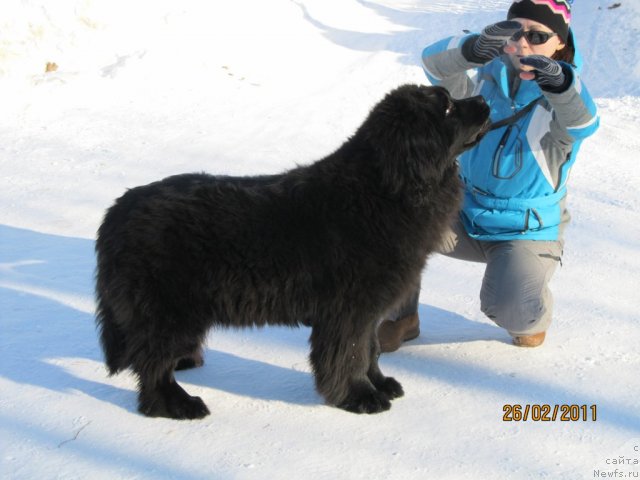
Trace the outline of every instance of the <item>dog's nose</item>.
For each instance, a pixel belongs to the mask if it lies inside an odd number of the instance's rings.
[[[478,96],[470,97],[463,99],[457,101],[459,102],[468,105],[468,106],[479,107],[482,105],[486,106],[487,105],[485,100],[483,96],[479,95]]]
[[[490,108],[486,102],[483,96],[479,95],[469,98],[469,99],[473,106],[476,107],[487,116],[490,114]]]
[[[476,96],[469,98],[470,101],[483,105],[487,105],[485,100],[483,96],[479,95],[477,96]]]

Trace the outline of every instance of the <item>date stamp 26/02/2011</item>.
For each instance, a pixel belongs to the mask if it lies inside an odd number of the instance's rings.
[[[597,421],[597,405],[559,404],[552,405],[550,404],[505,404],[503,407],[503,421],[508,422],[524,422],[528,421],[539,422],[553,422],[557,421],[566,422],[578,422]]]

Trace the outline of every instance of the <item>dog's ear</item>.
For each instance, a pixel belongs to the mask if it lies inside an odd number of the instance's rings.
[[[403,192],[410,195],[417,195],[434,182],[439,182],[443,174],[451,165],[448,135],[439,119],[439,113],[426,106],[423,100],[419,102],[412,96],[397,90],[386,96],[372,111],[359,130],[358,135],[362,135],[372,151],[373,167],[379,172],[381,185],[384,190],[394,195]]]

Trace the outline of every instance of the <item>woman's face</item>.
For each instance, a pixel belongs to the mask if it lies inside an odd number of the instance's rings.
[[[562,49],[565,45],[558,35],[552,35],[545,43],[538,45],[534,45],[530,44],[524,35],[516,41],[509,40],[505,48],[505,52],[509,55],[512,63],[518,70],[525,71],[529,71],[533,69],[532,67],[520,64],[519,58],[530,55],[543,55],[551,58],[555,52]],[[553,33],[551,29],[535,21],[523,18],[513,18],[512,20],[516,21],[522,25],[525,32],[530,31],[538,31],[542,32]]]

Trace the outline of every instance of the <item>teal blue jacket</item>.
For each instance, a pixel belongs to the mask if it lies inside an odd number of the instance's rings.
[[[468,62],[461,54],[460,47],[468,36],[445,39],[425,48],[422,57],[424,69],[430,83],[446,87],[456,99],[482,94],[491,109],[491,120],[495,122],[511,116],[534,101],[536,106],[515,123],[490,132],[472,149],[461,155],[459,159],[461,177],[464,185],[464,202],[460,215],[469,235],[476,239],[489,241],[523,239],[532,240],[557,240],[561,235],[561,226],[570,219],[566,206],[567,182],[582,141],[597,130],[599,123],[596,106],[579,76],[581,58],[576,51],[576,67],[563,65],[573,77],[568,89],[560,93],[543,92],[536,82],[520,80],[507,56],[499,57],[484,65]]]

